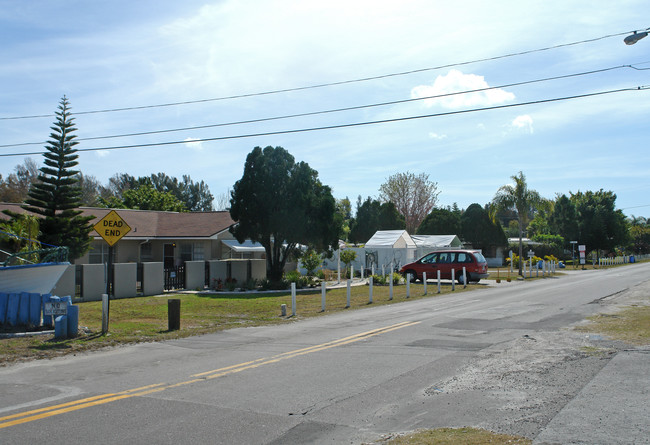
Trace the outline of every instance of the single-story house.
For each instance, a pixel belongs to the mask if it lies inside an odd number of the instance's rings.
[[[166,269],[191,261],[235,258],[240,259],[265,259],[264,249],[260,245],[249,242],[239,244],[229,230],[235,223],[227,211],[195,212],[180,212],[80,207],[83,216],[93,216],[92,225],[98,222],[113,209],[121,217],[131,230],[114,245],[114,262],[119,263],[162,262]],[[90,251],[80,258],[75,260],[75,264],[99,264],[107,262],[109,245],[93,230],[90,234],[93,238]],[[0,219],[10,218],[2,212],[7,209],[17,213],[25,212],[18,203],[0,203]]]

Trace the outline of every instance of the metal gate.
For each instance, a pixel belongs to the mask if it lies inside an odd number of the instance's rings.
[[[185,268],[183,264],[182,266],[178,266],[164,269],[164,290],[185,289]]]

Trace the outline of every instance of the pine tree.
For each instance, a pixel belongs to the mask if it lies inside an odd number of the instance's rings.
[[[92,228],[89,222],[94,217],[82,217],[79,208],[81,193],[77,170],[71,170],[78,164],[76,151],[73,147],[78,144],[73,134],[76,130],[67,99],[64,95],[55,114],[56,118],[44,155],[44,166],[39,169],[38,181],[32,184],[23,208],[41,216],[39,241],[45,244],[68,247],[71,261],[88,251],[91,240],[89,234]]]

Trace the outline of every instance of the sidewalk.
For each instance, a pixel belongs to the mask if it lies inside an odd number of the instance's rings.
[[[553,444],[650,444],[650,348],[629,349],[619,352],[578,395],[561,410],[536,438],[533,443],[538,445]]]

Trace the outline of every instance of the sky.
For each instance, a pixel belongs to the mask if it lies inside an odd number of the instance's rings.
[[[395,173],[424,173],[439,186],[438,206],[485,204],[521,170],[529,186],[546,198],[582,191],[612,190],[617,196],[616,206],[629,216],[650,216],[650,152],[648,145],[650,87],[650,38],[628,46],[622,39],[633,31],[650,28],[650,4],[647,0],[443,1],[332,0],[325,2],[277,0],[170,1],[0,0],[0,173],[4,178],[29,156],[42,166],[42,153],[61,98],[66,95],[75,114],[79,170],[105,184],[118,172],[142,177],[160,172],[207,183],[214,197],[225,194],[242,175],[246,157],[254,147],[280,146],[315,169],[336,198],[379,197],[379,186]]]

